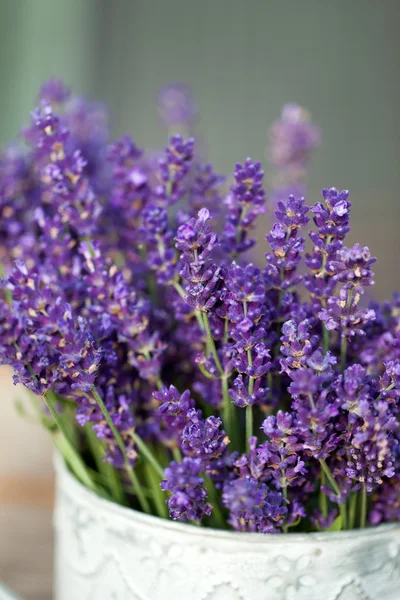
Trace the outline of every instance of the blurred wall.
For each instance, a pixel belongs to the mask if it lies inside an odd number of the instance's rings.
[[[230,172],[235,161],[249,157],[264,159],[267,127],[278,116],[282,103],[295,101],[309,108],[323,132],[323,144],[314,160],[310,189],[310,201],[316,201],[323,186],[333,186],[350,188],[354,205],[352,240],[367,244],[379,258],[376,268],[376,297],[390,296],[392,288],[400,287],[399,249],[399,200],[400,178],[398,163],[400,87],[398,73],[400,42],[398,36],[400,5],[399,0],[338,0],[329,3],[316,0],[201,0],[0,0],[0,143],[5,143],[26,123],[40,82],[52,75],[61,76],[78,92],[105,100],[110,106],[115,134],[130,131],[139,145],[158,146],[166,141],[155,116],[154,95],[160,86],[174,80],[186,81],[193,88],[201,116],[200,131],[206,142],[208,156],[222,172]],[[0,434],[0,455],[4,443]],[[7,428],[12,420],[7,412]]]

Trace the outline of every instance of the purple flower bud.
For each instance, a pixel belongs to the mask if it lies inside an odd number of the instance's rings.
[[[200,522],[203,516],[211,515],[212,505],[207,502],[207,491],[203,486],[204,482],[203,478],[199,476],[202,468],[202,463],[200,459],[185,457],[181,463],[173,462],[170,465],[164,472],[165,478],[161,483],[162,490],[171,492],[171,495],[167,502],[171,519],[184,521],[191,520]]]

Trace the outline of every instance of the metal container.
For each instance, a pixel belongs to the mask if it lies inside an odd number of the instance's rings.
[[[348,532],[304,534],[268,535],[219,531],[174,522],[146,515],[105,501],[83,487],[66,469],[62,461],[56,460],[57,490],[55,514],[56,546],[56,600],[400,600],[400,524],[392,524]]]
[[[0,600],[20,600],[13,592],[4,586],[0,583]]]

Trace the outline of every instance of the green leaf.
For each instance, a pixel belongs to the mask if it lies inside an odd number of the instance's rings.
[[[330,527],[325,530],[331,532],[338,531],[342,530],[343,526],[342,520],[342,516],[340,514],[334,521]]]

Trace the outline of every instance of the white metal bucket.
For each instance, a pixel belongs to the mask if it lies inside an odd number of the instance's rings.
[[[348,532],[304,534],[272,535],[218,531],[174,522],[146,515],[103,500],[82,486],[67,470],[61,460],[56,460],[57,490],[55,514],[56,546],[56,600],[400,600],[400,524],[387,525]]]

